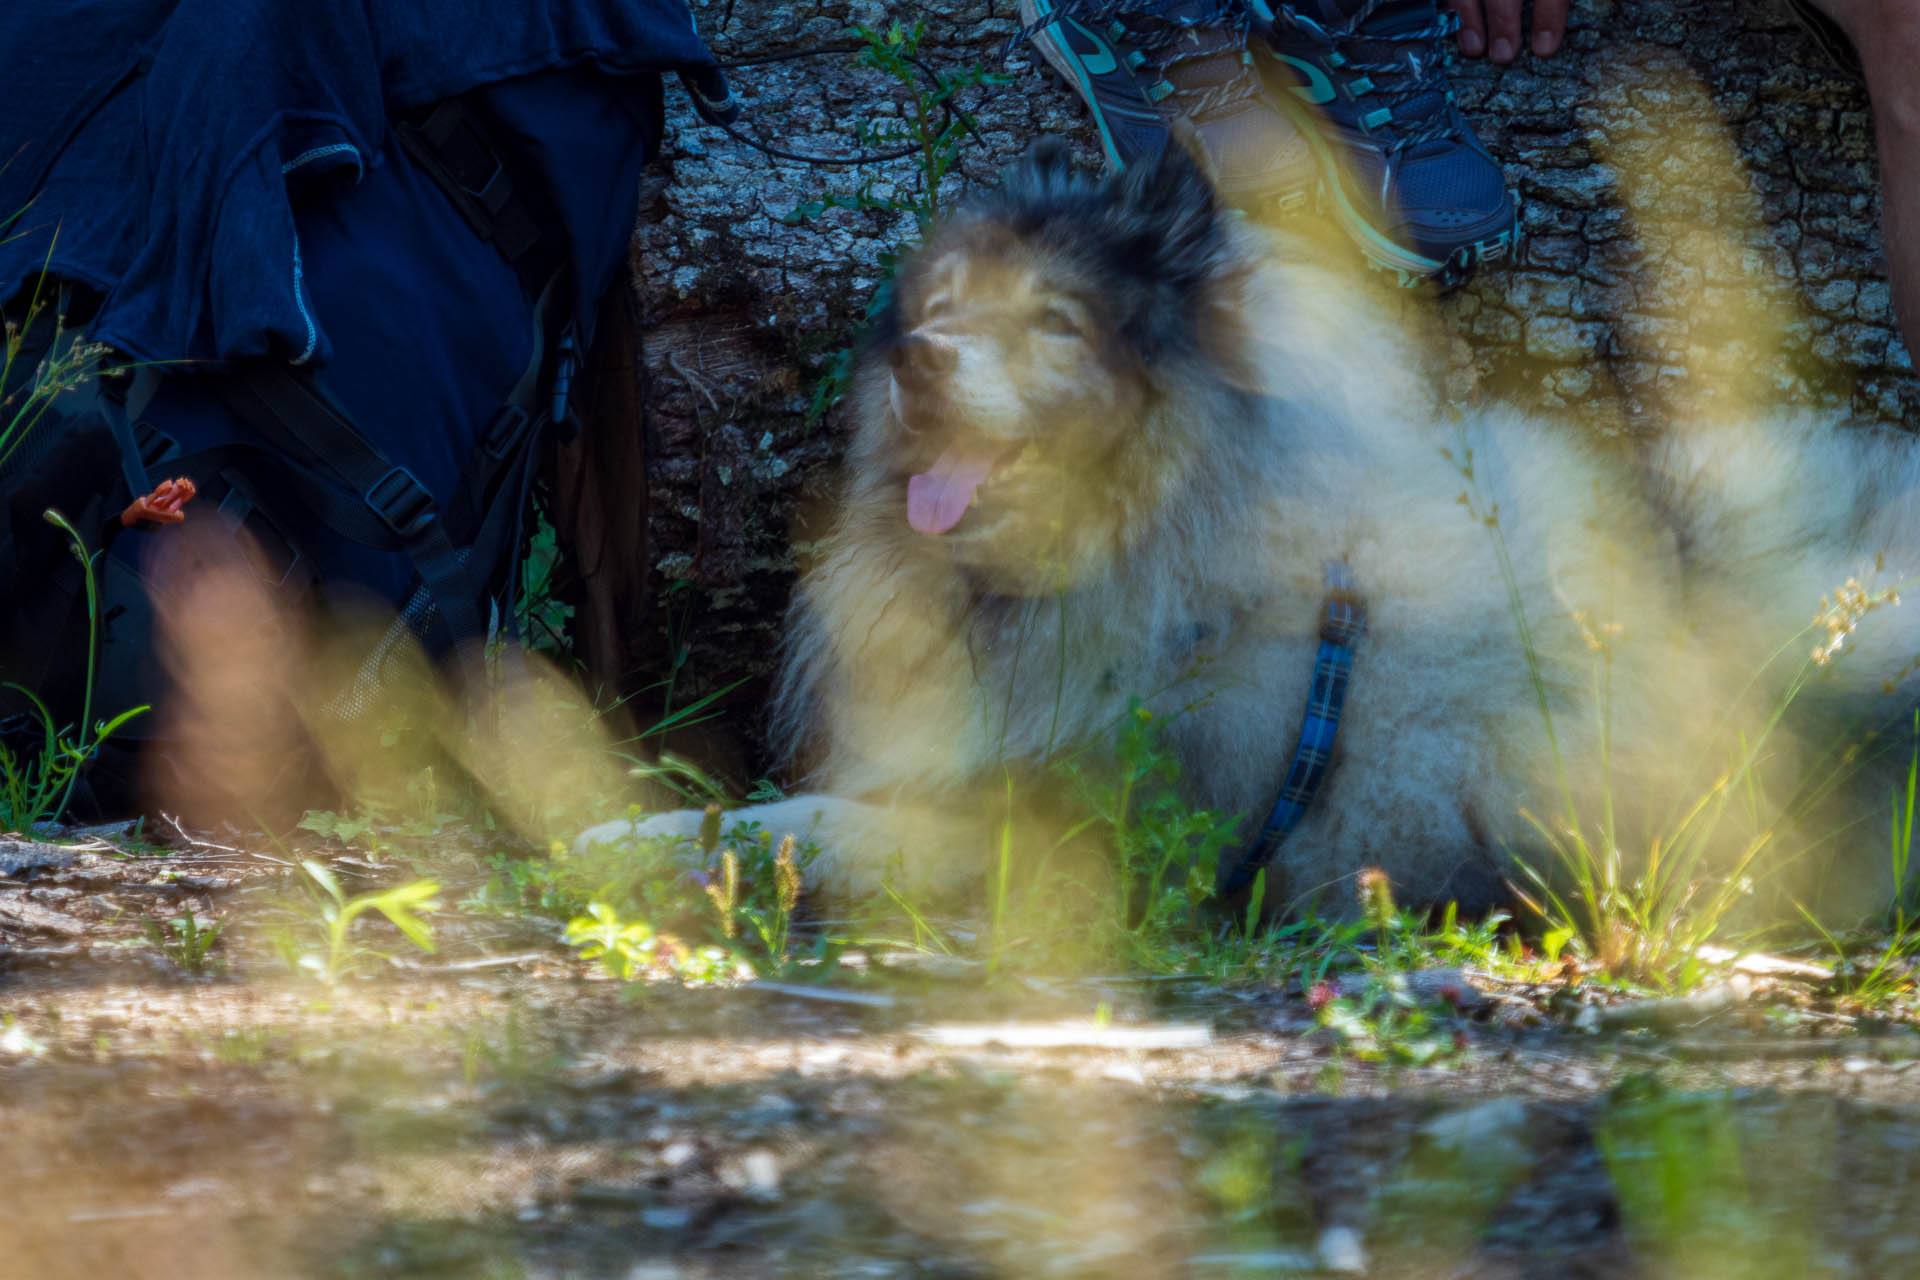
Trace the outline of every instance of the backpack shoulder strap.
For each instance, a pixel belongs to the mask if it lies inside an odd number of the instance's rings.
[[[536,204],[532,193],[516,182],[510,153],[498,144],[486,113],[464,97],[453,97],[394,122],[394,134],[401,147],[447,197],[479,239],[492,244],[516,274],[529,300],[540,297],[560,269],[560,257],[540,230],[550,220]]]
[[[407,553],[431,593],[452,643],[486,636],[476,603],[485,590],[481,577],[491,569],[456,549],[435,498],[406,468],[392,463],[310,376],[280,362],[236,365],[222,384],[227,405],[290,458],[338,483],[344,492],[308,487],[307,498],[316,519],[349,536],[367,527],[367,514]]]

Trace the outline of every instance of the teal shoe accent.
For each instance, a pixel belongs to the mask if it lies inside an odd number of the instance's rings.
[[[1260,65],[1277,89],[1271,96],[1312,141],[1331,212],[1371,262],[1404,277],[1457,282],[1482,263],[1510,257],[1517,234],[1517,215],[1502,172],[1460,114],[1446,80],[1458,17],[1440,12],[1435,0],[1307,0],[1270,7],[1267,0],[1247,0],[1253,13],[1272,16],[1254,32],[1271,56]]]
[[[1247,0],[1020,0],[1021,32],[1086,103],[1110,167],[1119,170],[1163,148],[1175,138],[1203,154],[1211,175],[1228,201],[1255,204],[1302,199],[1317,179],[1318,167],[1298,128],[1270,102],[1267,87],[1247,47]]]

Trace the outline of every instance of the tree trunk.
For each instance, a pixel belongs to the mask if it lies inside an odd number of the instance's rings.
[[[1455,69],[1457,99],[1507,173],[1521,205],[1524,240],[1512,268],[1491,270],[1444,298],[1360,273],[1355,287],[1375,290],[1441,339],[1448,394],[1578,411],[1604,431],[1642,432],[1672,414],[1737,415],[1755,406],[1788,403],[1837,407],[1874,421],[1920,421],[1920,388],[1896,331],[1879,250],[1877,180],[1865,91],[1830,67],[1777,6],[1755,0],[1706,7],[1678,0],[1580,0],[1562,54],[1502,70],[1479,61]],[[770,157],[701,123],[673,93],[663,155],[644,188],[634,250],[650,484],[627,499],[647,520],[608,521],[620,495],[602,500],[594,550],[620,574],[617,589],[582,594],[579,626],[599,675],[635,697],[637,722],[744,679],[723,701],[737,746],[727,770],[748,777],[768,767],[754,741],[791,586],[824,522],[844,424],[834,412],[809,426],[805,409],[828,355],[850,342],[865,303],[886,272],[881,255],[916,232],[910,213],[836,208],[794,226],[783,215],[829,192],[907,201],[924,189],[915,158],[838,170]],[[950,204],[1048,132],[1066,135],[1089,167],[1099,158],[1077,96],[1039,73],[1027,47],[1006,48],[1017,23],[1011,0],[948,0],[923,6],[734,0],[694,5],[709,40],[731,73],[750,114],[740,128],[788,151],[847,155],[861,122],[902,118],[902,88],[856,60],[849,25],[925,21],[924,63],[937,71],[977,64],[1012,81],[959,95],[978,123],[938,194]],[[611,416],[599,424],[633,439],[634,425]],[[601,487],[634,483],[611,467]]]

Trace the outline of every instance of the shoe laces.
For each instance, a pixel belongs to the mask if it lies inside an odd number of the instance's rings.
[[[1420,26],[1393,30],[1365,30],[1367,23],[1392,0],[1365,0],[1341,23],[1333,26],[1313,18],[1288,5],[1281,6],[1275,21],[1318,34],[1328,50],[1342,56],[1337,70],[1349,85],[1363,78],[1370,86],[1369,92],[1389,113],[1367,131],[1382,143],[1389,158],[1427,142],[1460,139],[1463,129],[1456,112],[1449,109],[1447,76],[1453,60],[1451,39],[1459,29],[1458,15],[1450,10],[1436,13],[1433,21]]]
[[[1243,0],[1065,0],[1055,11],[1014,33],[1013,42],[1025,41],[1064,15],[1107,34],[1140,58],[1128,62],[1135,71],[1150,68],[1159,78],[1147,91],[1157,102],[1171,97],[1181,112],[1194,120],[1207,119],[1259,94],[1258,80],[1243,60],[1250,17]]]

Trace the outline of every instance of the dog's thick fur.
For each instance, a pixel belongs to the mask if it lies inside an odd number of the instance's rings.
[[[1779,798],[1815,772],[1839,729],[1889,722],[1912,698],[1881,689],[1904,678],[1920,641],[1909,610],[1877,611],[1793,704],[1797,719],[1766,729],[1817,637],[1801,634],[1823,597],[1848,578],[1889,585],[1920,571],[1920,450],[1905,434],[1839,430],[1810,416],[1679,431],[1649,448],[1606,447],[1573,427],[1502,411],[1442,414],[1395,334],[1337,281],[1231,220],[1180,154],[1101,183],[1073,174],[1060,151],[1040,151],[913,256],[858,371],[840,524],[796,601],[775,720],[780,735],[812,758],[817,793],[744,814],[821,844],[814,880],[858,892],[887,874],[921,888],[978,875],[1002,812],[1004,779],[1068,748],[1104,741],[1134,696],[1173,711],[1166,727],[1196,801],[1259,826],[1290,760],[1314,664],[1328,561],[1345,562],[1369,607],[1331,774],[1275,867],[1287,899],[1333,889],[1365,867],[1385,868],[1405,900],[1491,899],[1511,862],[1543,845],[1526,812],[1554,821],[1571,799],[1593,835],[1610,789],[1626,848],[1644,848],[1729,767],[1740,742],[1764,742],[1762,771]],[[1798,848],[1885,808],[1878,783],[1805,819]],[[697,813],[644,821],[643,834],[691,834]],[[1535,686],[1517,617],[1524,617],[1541,678]]]

